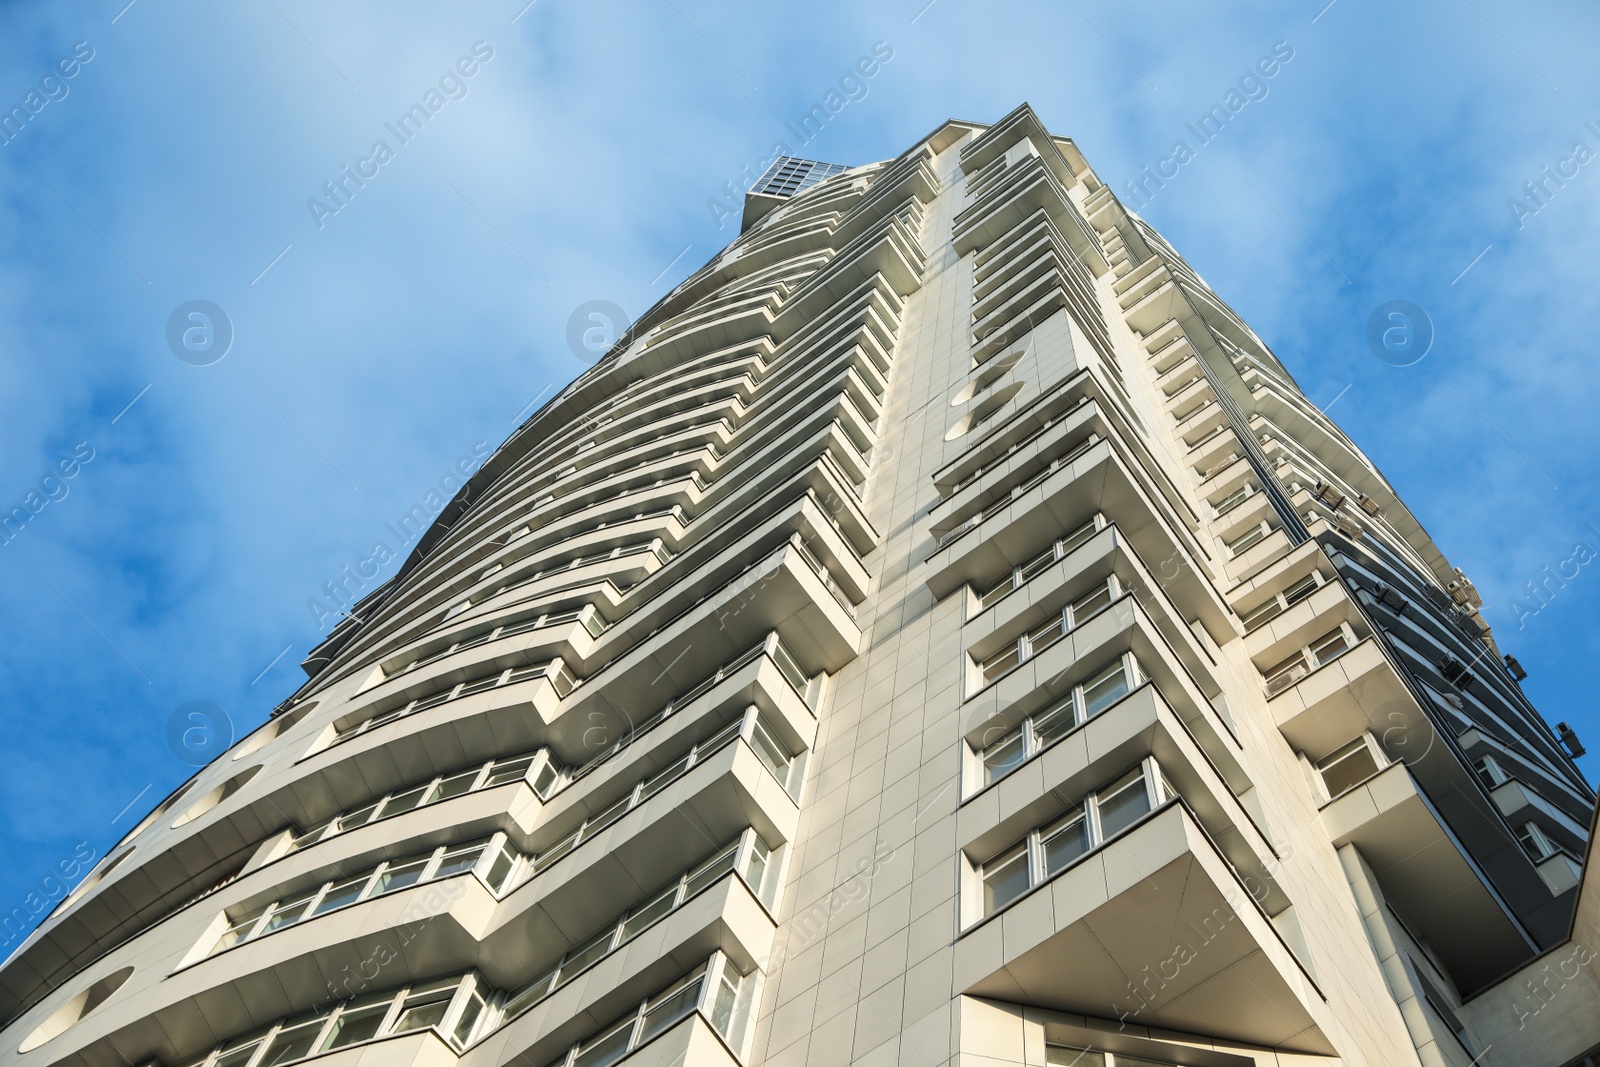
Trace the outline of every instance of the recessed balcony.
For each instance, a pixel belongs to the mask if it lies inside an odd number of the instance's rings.
[[[1305,1053],[1332,1055],[1331,1018],[1318,990],[1211,839],[1182,804],[1174,801],[962,935],[955,945],[955,990],[960,993],[1101,1017],[1118,1016],[1134,1025],[1200,1033]]]
[[[1442,959],[1463,995],[1468,995],[1527,960],[1535,950],[1501,900],[1491,891],[1478,867],[1463,849],[1419,786],[1407,764],[1397,762],[1323,806],[1321,818],[1334,845],[1354,844],[1393,904]]]

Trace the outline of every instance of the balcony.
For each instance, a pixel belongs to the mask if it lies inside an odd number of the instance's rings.
[[[1277,914],[1289,903],[1273,876],[1274,850],[1203,749],[1191,729],[1154,684],[1145,683],[999,780],[968,796],[957,814],[957,841],[966,854],[991,856],[1032,827],[1044,825],[1064,808],[1062,797],[1078,797],[1146,756],[1154,756],[1163,773],[1236,871],[1246,872],[1263,888],[1259,899],[1270,914]],[[997,717],[996,726],[1007,723],[1006,717]]]
[[[1331,1018],[1315,986],[1214,843],[1182,803],[1172,802],[965,933],[955,945],[955,992],[1099,1017],[1118,1015],[1136,1025],[1200,1033],[1303,1053],[1331,1055]]]
[[[1524,962],[1535,950],[1503,903],[1486,885],[1482,873],[1446,826],[1405,763],[1395,763],[1322,807],[1322,821],[1335,847],[1354,843],[1393,905],[1439,955],[1465,997]]]
[[[1434,730],[1374,638],[1367,638],[1325,666],[1286,683],[1268,699],[1274,722],[1290,745],[1315,760],[1324,757],[1366,730],[1388,742],[1402,741],[1414,745],[1418,754],[1426,749]],[[1402,746],[1394,754],[1412,757]]]
[[[1236,635],[1232,618],[1207,575],[1197,574],[1189,561],[1197,550],[1169,524],[1167,508],[1150,497],[1147,477],[1132,472],[1111,440],[1105,438],[1029,490],[1015,496],[975,526],[937,548],[927,561],[927,586],[938,597],[950,596],[967,583],[979,584],[1032,557],[1041,548],[1063,532],[1077,528],[1098,510],[1113,520],[1141,559],[1149,561],[1167,593],[1188,618],[1197,618],[1219,644]]]

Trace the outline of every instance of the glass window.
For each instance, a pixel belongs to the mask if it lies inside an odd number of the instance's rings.
[[[641,803],[658,792],[685,772],[689,768],[690,757],[686,755],[646,779],[639,788],[636,802],[632,797],[621,803],[621,807],[614,805],[594,818],[593,822],[596,827],[603,825],[633,803]]]
[[[1291,606],[1306,598],[1320,588],[1321,583],[1318,575],[1314,573],[1288,586],[1282,594],[1285,602]]]
[[[1075,709],[1070,698],[1032,717],[1032,726],[1037,748],[1042,749],[1070,732],[1075,726]]]
[[[748,863],[744,875],[747,882],[759,896],[769,860],[770,851],[760,837],[752,833],[752,840]]]
[[[338,830],[343,831],[362,825],[370,819],[377,810],[380,803],[376,802],[341,816],[338,820]]]
[[[457,1046],[464,1046],[470,1038],[475,1025],[486,1007],[486,1000],[477,983],[473,981],[473,986],[466,999],[451,1035]]]
[[[662,995],[646,1006],[637,1043],[643,1043],[666,1029],[693,1011],[698,1001],[703,975],[696,975],[680,987]]]
[[[1083,1048],[1054,1046],[1046,1046],[1046,1063],[1050,1065],[1062,1065],[1062,1067],[1107,1067],[1107,1060],[1103,1053]]]
[[[1266,534],[1266,528],[1264,524],[1258,524],[1251,527],[1242,534],[1227,544],[1233,556],[1237,556],[1265,538]]]
[[[1092,538],[1100,530],[1098,518],[1092,519],[1065,536],[1060,543],[1063,556],[1071,552]]]
[[[1082,685],[1082,692],[1086,718],[1092,718],[1120,699],[1129,692],[1128,678],[1124,663],[1119,661]]]
[[[517,857],[508,842],[504,844],[497,850],[484,875],[484,879],[490,888],[497,893],[501,892],[516,865]]]
[[[215,1067],[244,1067],[254,1056],[260,1045],[260,1038],[249,1041],[245,1044],[235,1046],[221,1053],[215,1061]]]
[[[1015,571],[981,594],[980,603],[982,608],[986,608],[1003,598],[1015,589]]]
[[[260,918],[265,909],[254,909],[250,913],[231,923],[221,936],[212,951],[220,951],[237,943],[248,935],[251,929]]]
[[[559,773],[551,763],[547,762],[540,767],[535,777],[533,784],[534,791],[542,798],[548,798],[559,777]]]
[[[1070,605],[1071,625],[1075,626],[1079,625],[1109,605],[1112,598],[1111,588],[1109,581]]]
[[[452,979],[415,986],[404,998],[395,1024],[391,1032],[400,1033],[438,1026],[442,1023],[459,984],[459,979]]]
[[[1474,767],[1480,777],[1488,787],[1494,788],[1508,780],[1508,776],[1493,756],[1486,755],[1475,762]]]
[[[1027,756],[1023,732],[1020,727],[984,750],[982,756],[986,784],[994,782],[1008,774],[1023,762]]]
[[[616,932],[615,928],[608,928],[598,936],[570,951],[563,962],[561,980],[566,981],[573,974],[605,956],[610,952]]]
[[[622,924],[619,943],[630,939],[658,919],[671,911],[676,901],[678,887],[675,885],[636,910]]]
[[[1284,608],[1280,600],[1275,597],[1242,615],[1241,619],[1247,632],[1264,624],[1282,612]]]
[[[688,876],[685,887],[685,899],[694,894],[734,869],[737,855],[737,843],[704,864]]]
[[[1350,647],[1342,629],[1328,633],[1311,645],[1311,652],[1315,662],[1318,666],[1325,665],[1344,653]]]
[[[317,905],[315,913],[319,915],[357,901],[371,878],[370,872],[366,872],[359,876],[331,886]]]
[[[574,1067],[609,1067],[620,1060],[627,1052],[636,1020],[631,1018],[609,1032],[581,1046],[573,1062]]]
[[[717,986],[716,994],[711,1011],[711,1021],[718,1033],[727,1034],[743,979],[730,961],[725,961]]]
[[[1355,739],[1316,763],[1330,797],[1338,797],[1348,790],[1364,781],[1381,769],[1379,763],[1364,736]]]
[[[488,846],[488,842],[480,841],[446,850],[432,878],[443,878],[471,870],[476,864]]]
[[[396,891],[411,886],[419,881],[432,856],[432,852],[422,855],[393,862],[386,866],[378,878],[372,895]]]
[[[1078,858],[1088,852],[1090,847],[1089,826],[1083,810],[1079,808],[1041,833],[1041,839],[1046,877],[1053,875]]]
[[[1063,616],[1058,614],[1026,634],[1029,655],[1036,655],[1049,647],[1062,637],[1069,624]]]
[[[273,1067],[303,1058],[309,1055],[328,1018],[328,1012],[318,1012],[293,1018],[284,1022],[267,1046],[258,1067]]]
[[[314,892],[295,900],[277,905],[273,908],[271,915],[262,927],[260,933],[266,934],[296,923],[306,916],[315,895]]]
[[[1119,781],[1097,795],[1096,799],[1102,840],[1108,840],[1125,829],[1151,810],[1142,768],[1131,772]]]
[[[480,768],[474,768],[442,779],[433,789],[425,803],[431,803],[454,798],[470,791],[480,772]]]
[[[791,761],[789,753],[771,735],[762,721],[758,717],[753,725],[750,742],[753,749],[777,780],[787,788]]]
[[[985,912],[990,913],[1004,906],[1019,896],[1029,887],[1030,879],[1027,847],[1020,844],[984,866],[983,875]]]
[[[534,757],[524,757],[516,759],[500,761],[492,765],[484,784],[485,788],[500,785],[523,778]],[[553,775],[553,771],[547,764],[545,769]]]
[[[345,1005],[329,1030],[320,1050],[324,1052],[364,1041],[376,1036],[393,1000],[393,993],[383,993],[360,998]]]
[[[982,676],[985,682],[992,680],[1014,668],[1020,661],[1020,644],[1015,643],[981,663]]]
[[[402,813],[414,809],[422,804],[431,787],[430,782],[429,785],[414,788],[401,793],[390,796],[383,806],[381,817],[385,817]]]

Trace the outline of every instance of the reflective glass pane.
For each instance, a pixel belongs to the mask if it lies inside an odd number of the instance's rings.
[[[341,816],[338,820],[338,828],[342,831],[361,825],[369,820],[377,809],[378,804],[374,803]]]
[[[304,1016],[285,1022],[268,1045],[258,1067],[273,1067],[306,1057],[311,1053],[313,1046],[327,1019],[325,1012],[310,1016]]]
[[[1095,520],[1091,520],[1065,536],[1060,542],[1063,555],[1069,553],[1094,536],[1097,531],[1097,525]]]
[[[986,608],[1012,592],[1015,587],[1014,574],[1008,574],[1005,578],[982,594],[980,600],[982,607]]]
[[[1330,633],[1321,638],[1311,646],[1311,652],[1317,665],[1323,665],[1335,659],[1350,647],[1342,630]]]
[[[473,844],[456,848],[446,851],[433,877],[442,878],[469,871],[475,866],[488,844],[487,842],[478,842]]]
[[[477,767],[445,778],[435,787],[428,799],[429,803],[437,801],[450,799],[470,791],[480,772]]]
[[[370,879],[370,871],[356,878],[332,885],[316,906],[315,914],[320,914],[355,902]]]
[[[532,763],[533,757],[526,757],[512,760],[502,761],[493,765],[485,782],[485,787],[495,786],[520,779],[526,774],[527,769]],[[553,774],[547,766],[546,772]]]
[[[631,1018],[623,1025],[581,1047],[574,1061],[574,1067],[608,1067],[621,1059],[628,1049],[635,1021]]]
[[[1062,637],[1065,631],[1065,619],[1058,614],[1045,623],[1028,632],[1027,637],[1031,655],[1036,655],[1054,643]]]
[[[1105,839],[1110,839],[1150,810],[1148,795],[1141,770],[1132,772],[1097,796],[1101,830]]]
[[[759,718],[754,725],[751,736],[751,746],[777,780],[787,787],[791,756],[772,736]]]
[[[702,979],[698,977],[679,989],[668,994],[647,1008],[639,1038],[641,1043],[658,1034],[693,1011],[697,1003]]]
[[[497,893],[502,891],[508,878],[515,866],[516,856],[508,846],[504,846],[496,852],[484,876],[485,880],[489,887]]]
[[[468,999],[452,1031],[452,1037],[457,1045],[464,1045],[471,1036],[474,1026],[481,1015],[486,1003],[483,997],[475,990]]]
[[[385,802],[382,811],[383,817],[402,813],[413,809],[421,804],[432,786],[430,785],[414,788],[392,796]]]
[[[1047,876],[1054,874],[1088,851],[1089,847],[1088,825],[1081,808],[1042,832],[1041,839]]]
[[[297,900],[277,905],[261,930],[261,934],[269,933],[293,924],[305,917],[311,904],[312,896],[308,895]]]
[[[1014,668],[1019,661],[1019,646],[1014,644],[984,661],[981,667],[983,677],[986,682],[996,678]]]
[[[658,919],[672,910],[676,897],[678,887],[675,885],[634,912],[622,925],[621,940],[626,941]]]
[[[615,929],[610,928],[570,952],[562,965],[562,981],[568,980],[571,975],[593,963],[608,954],[611,950]]]
[[[392,994],[382,994],[376,997],[363,998],[345,1006],[332,1025],[322,1047],[322,1052],[343,1047],[375,1037],[392,1002]]]
[[[1030,883],[1026,846],[1018,846],[1010,852],[985,865],[983,873],[985,913],[991,913],[1013,900],[1028,888]]]
[[[1076,726],[1074,703],[1069,699],[1033,717],[1033,728],[1035,737],[1040,748],[1047,746],[1071,731]]]
[[[1022,732],[1019,728],[984,750],[982,756],[986,784],[994,782],[1008,774],[1023,762],[1026,757]]]
[[[700,867],[688,877],[685,890],[685,897],[694,894],[733,869],[737,855],[737,845],[730,847]]]
[[[1128,693],[1127,676],[1121,660],[1084,684],[1082,690],[1086,717],[1091,718]]]
[[[1101,586],[1071,604],[1071,616],[1073,626],[1079,625],[1109,605],[1111,601],[1110,584]]]
[[[373,895],[400,890],[419,881],[431,857],[431,854],[398,861],[389,865],[379,876],[373,891]]]
[[[236,1047],[220,1054],[215,1062],[215,1067],[243,1067],[254,1055],[260,1044],[259,1040],[254,1040],[245,1045]]]

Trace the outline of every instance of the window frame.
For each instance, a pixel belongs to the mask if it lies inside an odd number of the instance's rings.
[[[1030,829],[1022,838],[1007,845],[983,863],[964,863],[972,878],[965,881],[971,891],[962,895],[966,898],[964,931],[1005,911],[1008,907],[1147,820],[1155,812],[1181,795],[1169,783],[1154,755],[1144,757],[1100,787],[1088,792],[1071,808],[1054,816],[1050,821]],[[1101,808],[1105,801],[1132,787],[1135,782],[1142,782],[1146,808],[1114,833],[1106,836],[1101,819]],[[1049,867],[1045,842],[1081,818],[1086,844],[1083,850],[1052,871]],[[1017,862],[1020,853],[1028,876],[1026,885],[998,904],[989,903],[989,874]]]

